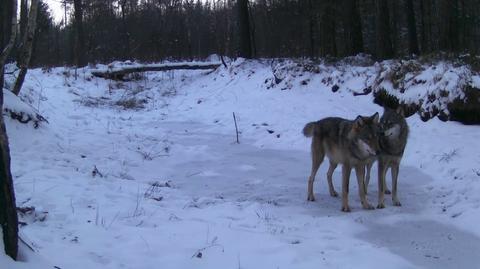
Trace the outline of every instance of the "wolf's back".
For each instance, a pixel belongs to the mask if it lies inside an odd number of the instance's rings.
[[[345,122],[349,122],[349,120],[337,117],[328,117],[314,122],[310,122],[306,124],[303,130],[303,134],[307,137],[318,136],[324,138],[331,136],[337,136],[340,131],[340,126]]]

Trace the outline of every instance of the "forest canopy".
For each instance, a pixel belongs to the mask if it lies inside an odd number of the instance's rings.
[[[45,3],[41,4],[38,17],[37,33],[32,62],[33,66],[69,65],[132,59],[144,61],[158,61],[166,59],[200,59],[212,54],[258,58],[287,57],[341,57],[365,53],[380,59],[396,58],[414,55],[426,55],[438,52],[445,52],[478,54],[480,49],[480,2],[475,0],[389,0],[385,1],[377,0],[258,0],[254,1],[234,0],[65,0],[66,16],[59,22],[55,23]],[[242,53],[247,48],[248,53]]]

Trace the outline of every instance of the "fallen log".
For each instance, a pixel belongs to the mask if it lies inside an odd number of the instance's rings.
[[[91,71],[92,75],[103,78],[115,80],[124,80],[124,76],[133,73],[151,71],[158,71],[181,70],[204,70],[215,69],[219,67],[222,63],[180,63],[176,64],[168,64],[146,65],[130,66],[115,68],[105,70]]]

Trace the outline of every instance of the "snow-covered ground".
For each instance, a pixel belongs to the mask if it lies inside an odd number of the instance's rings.
[[[88,68],[78,70],[76,80],[72,69],[56,68],[48,71],[30,70],[21,97],[32,106],[26,109],[13,95],[6,98],[6,108],[37,111],[48,120],[35,129],[33,123],[23,124],[5,117],[11,146],[12,166],[18,207],[36,207],[22,216],[21,236],[37,252],[28,254],[19,268],[193,268],[474,268],[480,260],[480,151],[480,128],[434,119],[424,123],[415,115],[408,119],[411,131],[400,173],[399,196],[403,207],[394,207],[387,195],[387,209],[368,211],[361,208],[353,173],[350,194],[352,213],[341,213],[340,198],[329,197],[326,179],[326,164],[322,165],[315,184],[316,202],[306,202],[307,177],[310,171],[310,141],[300,133],[305,123],[329,116],[352,118],[359,114],[369,115],[383,110],[373,103],[370,95],[353,97],[352,91],[341,89],[335,93],[323,81],[325,74],[308,73],[282,82],[289,84],[288,90],[272,86],[272,67],[269,63],[236,61],[229,69],[222,67],[213,72],[199,71],[152,72],[136,82],[113,82],[91,76]],[[373,172],[368,200],[376,204],[376,171]],[[240,134],[240,144],[236,143],[233,111],[237,118]],[[362,76],[361,66],[349,83],[353,88]],[[336,169],[334,182],[336,189],[341,190],[340,169]],[[12,268],[6,257],[0,257],[0,263]]]

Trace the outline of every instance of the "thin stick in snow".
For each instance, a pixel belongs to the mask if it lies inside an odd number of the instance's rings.
[[[95,221],[95,225],[98,226],[99,212],[99,206],[97,203],[96,212]]]
[[[118,211],[110,223],[106,228],[107,230],[110,229],[110,228],[119,215],[121,213],[119,212]]]
[[[236,141],[238,145],[239,143],[239,135],[237,123],[235,114],[233,111],[233,117],[235,125],[236,133]]]
[[[73,200],[74,199],[70,198],[70,205],[72,212],[72,214],[75,214],[75,212],[73,204]]]

